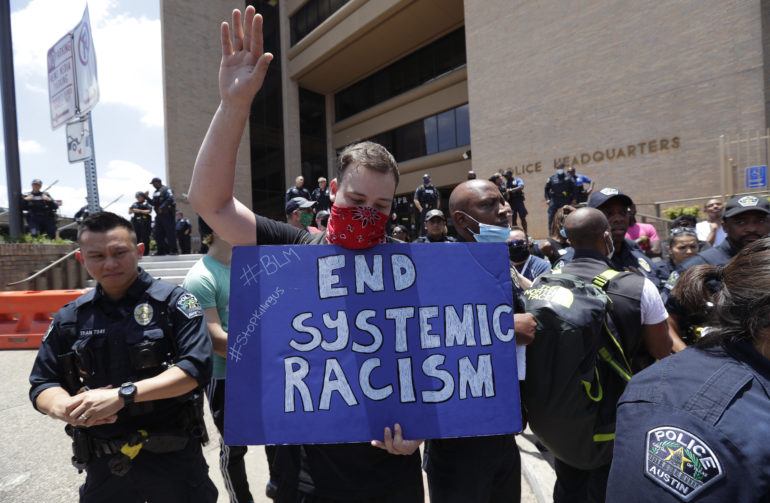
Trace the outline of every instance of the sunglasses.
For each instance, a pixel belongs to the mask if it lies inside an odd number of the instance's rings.
[[[672,237],[677,236],[682,234],[686,234],[697,235],[696,233],[696,229],[692,227],[677,227],[671,229],[670,233]]]

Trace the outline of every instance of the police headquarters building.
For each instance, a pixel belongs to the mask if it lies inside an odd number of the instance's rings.
[[[509,168],[524,181],[529,227],[540,238],[547,219],[542,187],[559,160],[595,180],[598,187],[615,186],[630,195],[645,214],[652,210],[645,204],[721,193],[719,135],[738,137],[766,130],[768,110],[767,82],[770,77],[770,1],[744,0],[556,2],[512,2],[508,0],[285,0],[195,2],[164,0],[161,6],[168,180],[178,192],[187,188],[197,152],[218,102],[217,74],[221,53],[218,22],[230,19],[231,10],[251,4],[264,15],[265,50],[275,53],[265,84],[255,100],[239,152],[235,195],[259,213],[283,220],[284,193],[301,173],[312,190],[319,176],[333,176],[335,153],[352,142],[371,139],[388,147],[400,165],[399,213],[409,215],[408,203],[426,171],[442,192],[444,210],[449,192],[472,168],[481,178]],[[765,159],[766,147],[757,143],[757,156]],[[736,175],[743,176],[743,166],[736,166]]]

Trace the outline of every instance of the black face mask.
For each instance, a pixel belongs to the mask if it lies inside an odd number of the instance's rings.
[[[508,243],[509,255],[510,260],[516,263],[522,262],[526,260],[529,256],[530,252],[528,244],[525,240],[516,240]]]

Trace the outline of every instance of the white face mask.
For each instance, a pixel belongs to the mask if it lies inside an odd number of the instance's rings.
[[[614,255],[615,250],[614,243],[609,233],[606,233],[604,239],[607,250],[607,257],[610,261],[611,260],[613,255]],[[609,244],[607,244],[607,238],[609,234]]]

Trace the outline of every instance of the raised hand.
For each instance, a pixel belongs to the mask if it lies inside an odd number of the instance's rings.
[[[254,97],[261,87],[270,62],[274,58],[271,53],[263,53],[262,16],[255,13],[254,6],[248,6],[244,12],[243,19],[239,9],[234,10],[232,16],[232,41],[230,25],[224,21],[221,26],[222,58],[219,75],[220,95],[224,104],[248,108]]]

